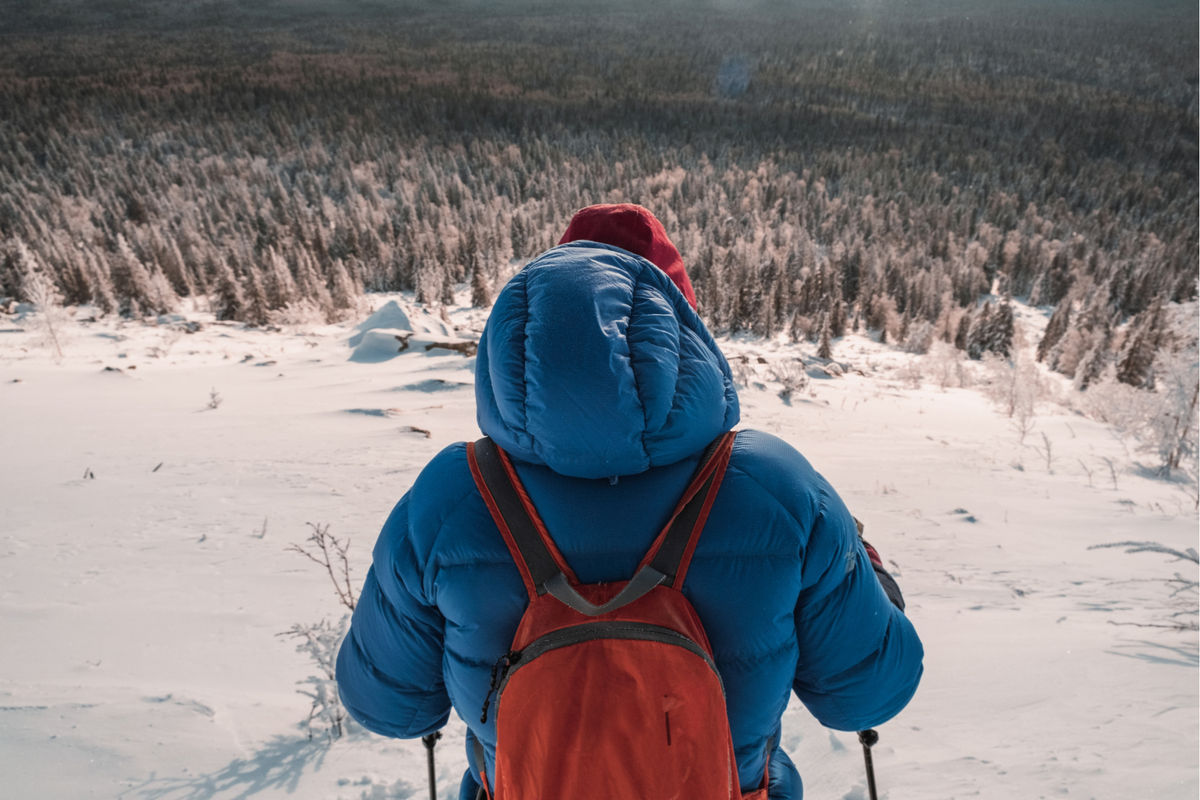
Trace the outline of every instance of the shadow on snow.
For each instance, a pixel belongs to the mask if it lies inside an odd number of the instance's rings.
[[[1115,650],[1107,650],[1109,654],[1143,660],[1149,663],[1181,666],[1194,668],[1200,664],[1200,656],[1194,648],[1175,646],[1142,640],[1138,642],[1120,646],[1127,648],[1138,648],[1140,652],[1119,652]]]
[[[230,800],[245,800],[264,790],[273,789],[294,792],[306,768],[311,766],[313,772],[320,770],[330,743],[325,739],[312,739],[289,736],[276,736],[248,758],[238,758],[216,771],[201,775],[174,777],[151,777],[121,793],[120,797],[144,800],[199,800],[211,798],[226,798]]]

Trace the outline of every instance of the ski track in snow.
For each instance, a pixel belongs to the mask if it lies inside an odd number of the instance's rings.
[[[448,443],[475,438],[472,358],[444,349],[411,348],[394,356],[352,360],[355,324],[250,330],[192,313],[206,325],[200,332],[109,320],[70,325],[61,365],[51,361],[32,316],[14,318],[0,345],[0,642],[0,796],[150,800],[217,798],[420,798],[428,795],[422,743],[388,740],[357,730],[333,743],[303,733],[309,702],[295,690],[315,668],[281,633],[295,623],[341,617],[326,575],[287,548],[306,540],[310,521],[350,540],[354,581],[361,584],[379,526],[427,460]],[[909,709],[881,728],[875,759],[882,798],[928,800],[951,798],[1194,798],[1198,793],[1198,666],[1195,563],[1092,545],[1150,540],[1182,551],[1197,544],[1197,515],[1187,487],[1146,477],[1135,454],[1104,426],[1044,403],[1023,446],[1008,420],[975,390],[913,386],[908,356],[853,336],[836,344],[835,357],[854,368],[843,377],[812,381],[785,402],[770,368],[797,355],[795,346],[736,337],[719,340],[730,359],[746,354],[742,427],[763,429],[791,441],[834,484],[898,576],[927,652],[924,682]],[[808,798],[866,799],[861,753],[855,734],[822,730],[795,701],[784,716],[783,743],[804,776]],[[465,763],[462,723],[453,720],[438,748],[439,796],[454,797]],[[447,325],[422,336],[449,341],[476,338],[486,312],[455,308]],[[1050,462],[1032,445],[1044,433],[1054,447]],[[410,311],[403,321],[418,329],[422,316]]]

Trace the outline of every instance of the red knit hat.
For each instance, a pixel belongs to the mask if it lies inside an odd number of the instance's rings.
[[[614,245],[634,253],[648,260],[665,273],[674,282],[694,310],[697,306],[696,297],[678,250],[670,240],[661,222],[648,210],[640,205],[625,203],[592,205],[576,212],[559,244],[582,240]]]

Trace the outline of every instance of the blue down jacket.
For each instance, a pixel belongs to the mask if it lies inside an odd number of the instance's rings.
[[[556,246],[529,264],[500,292],[479,346],[476,376],[479,427],[509,453],[557,544],[582,582],[627,580],[681,495],[704,447],[740,418],[728,363],[677,288],[651,263],[624,250],[588,241]],[[706,627],[727,693],[727,707],[743,790],[759,787],[769,755],[771,800],[800,800],[800,777],[780,746],[780,721],[792,690],[823,725],[848,732],[880,724],[900,711],[915,691],[922,669],[922,647],[910,622],[885,598],[859,539],[853,519],[834,490],[793,447],[770,435],[745,429],[740,434],[683,589]],[[337,680],[346,710],[368,730],[394,737],[418,737],[443,727],[453,707],[484,747],[490,772],[495,743],[494,719],[479,723],[492,665],[507,651],[528,598],[520,576],[469,474],[465,443],[447,447],[429,463],[387,519],[337,664]],[[472,755],[461,797],[472,798],[479,770]]]

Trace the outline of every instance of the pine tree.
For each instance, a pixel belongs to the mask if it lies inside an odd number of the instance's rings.
[[[1092,331],[1086,328],[1072,327],[1068,331],[1049,355],[1048,360],[1048,367],[1062,374],[1074,378],[1078,368],[1092,347]]]
[[[985,349],[1007,359],[1011,352],[1014,333],[1014,318],[1013,311],[1010,301],[1006,298],[991,318],[985,338]]]
[[[116,313],[119,309],[119,303],[114,295],[111,278],[103,263],[96,256],[93,252],[85,250],[82,255],[89,278],[89,285],[91,289],[91,295],[90,300],[105,314]]]
[[[357,293],[344,261],[339,258],[334,260],[329,271],[328,284],[329,295],[333,309],[341,310],[351,308],[354,303],[354,299]]]
[[[486,308],[492,304],[492,287],[487,275],[481,264],[477,263],[471,274],[471,302],[473,307],[480,308]]]
[[[829,321],[830,333],[832,338],[840,338],[844,337],[846,332],[847,318],[846,309],[844,301],[840,297],[835,302],[830,313]]]
[[[247,273],[247,301],[242,319],[249,324],[257,326],[265,326],[269,320],[269,310],[267,298],[257,271],[251,268]]]
[[[1076,369],[1074,378],[1075,386],[1079,391],[1085,391],[1100,378],[1111,358],[1112,326],[1106,323],[1102,328],[1093,335],[1091,347],[1082,359]]]
[[[246,308],[246,304],[240,284],[226,258],[218,256],[209,266],[209,271],[215,275],[215,295],[212,299],[212,306],[217,320],[235,320],[242,319]]]
[[[953,343],[956,349],[964,351],[967,350],[969,339],[969,334],[972,318],[970,311],[963,313],[958,322],[954,336]]]
[[[832,358],[831,327],[829,314],[822,311],[820,329],[820,337],[817,353],[817,357],[828,360]]]
[[[265,274],[265,291],[269,308],[284,308],[296,299],[297,287],[285,258],[272,247],[268,247],[262,268]]]
[[[1069,328],[1071,317],[1071,302],[1069,298],[1064,298],[1055,309],[1050,318],[1037,348],[1036,361],[1043,362],[1063,337]]]
[[[439,291],[441,287],[440,277],[433,268],[427,266],[427,262],[422,262],[414,269],[415,297],[417,303],[427,306],[433,306],[436,296],[435,292]]]
[[[973,318],[970,330],[967,337],[966,346],[968,357],[973,360],[980,360],[987,348],[988,338],[991,328],[991,305],[989,300],[982,308],[978,314]]]
[[[449,270],[443,270],[441,288],[439,299],[440,304],[444,306],[452,306],[455,302],[455,282],[453,277]]]
[[[758,312],[752,324],[752,329],[756,335],[766,338],[772,338],[775,333],[775,319],[776,291],[773,284],[768,284],[759,283],[759,286],[769,287],[760,293],[757,300]]]
[[[72,245],[65,234],[55,233],[52,244],[55,260],[61,265],[57,271],[57,278],[62,290],[63,302],[67,305],[79,305],[87,302],[91,299],[90,273],[87,269],[83,251],[79,248]]]
[[[1163,306],[1162,295],[1155,299],[1154,304],[1136,318],[1127,337],[1127,342],[1118,359],[1116,377],[1118,381],[1139,388],[1152,388],[1152,368],[1162,335]]]
[[[114,293],[121,302],[123,309],[132,314],[136,311],[138,315],[147,310],[156,308],[162,303],[155,302],[158,292],[152,284],[150,274],[145,265],[135,252],[123,234],[117,234],[116,251],[110,259],[110,270],[114,286]]]
[[[11,270],[13,275],[13,284],[14,290],[22,290],[25,286],[29,275],[40,270],[40,265],[36,257],[25,242],[19,236],[14,242],[6,260],[7,269]]]
[[[526,250],[528,246],[528,240],[527,227],[521,213],[513,213],[509,231],[512,250],[515,258],[524,258],[528,256]]]

